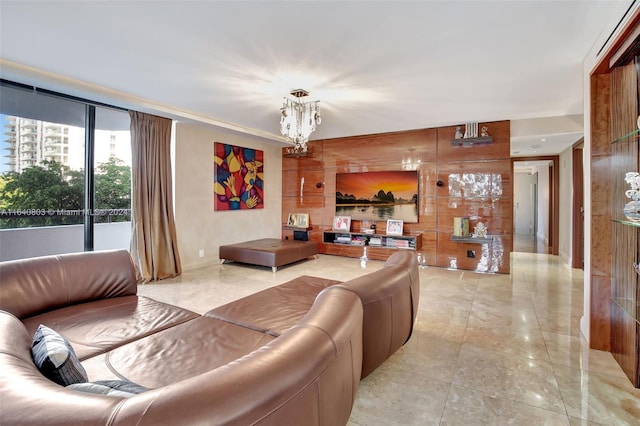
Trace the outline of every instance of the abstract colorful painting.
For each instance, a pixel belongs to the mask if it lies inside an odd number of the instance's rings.
[[[260,209],[264,208],[264,154],[262,150],[246,148],[215,142],[214,147],[214,210],[227,210]]]

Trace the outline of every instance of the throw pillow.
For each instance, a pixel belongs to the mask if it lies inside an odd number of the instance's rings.
[[[35,364],[40,371],[44,376],[57,383],[64,386],[76,383],[86,382],[88,379],[87,374],[77,357],[73,349],[67,340],[57,332],[41,324],[36,331],[33,340],[31,351]]]
[[[129,397],[148,390],[147,388],[128,381],[116,380],[112,380],[108,381],[101,381],[73,384],[66,387],[78,391],[87,393],[121,397]]]

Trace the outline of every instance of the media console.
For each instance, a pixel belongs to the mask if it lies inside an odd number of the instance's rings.
[[[327,254],[351,257],[362,257],[364,253],[364,247],[367,247],[367,257],[371,259],[381,260],[385,260],[397,250],[410,250],[414,251],[422,249],[422,233],[417,233],[398,235],[392,235],[376,233],[372,234],[368,234],[364,232],[357,232],[333,231],[323,231],[323,253]]]

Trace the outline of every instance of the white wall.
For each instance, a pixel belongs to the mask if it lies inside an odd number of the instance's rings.
[[[261,238],[281,238],[281,216],[282,164],[281,147],[273,143],[249,136],[225,131],[211,126],[177,122],[175,126],[175,148],[174,185],[175,215],[178,243],[183,270],[188,270],[218,261],[219,245]],[[263,209],[231,211],[213,211],[214,141],[249,148],[264,150],[264,180],[265,200]],[[199,250],[204,250],[204,257],[199,257]]]
[[[573,246],[572,247],[573,229],[572,225],[573,221],[573,148],[571,147],[561,153],[559,158],[559,241],[558,254],[564,263],[571,265],[572,252]]]
[[[549,166],[537,166],[538,176],[538,182],[537,189],[538,193],[537,216],[537,233],[536,237],[548,245],[549,243],[549,224],[550,202],[549,181],[550,183],[550,170]]]

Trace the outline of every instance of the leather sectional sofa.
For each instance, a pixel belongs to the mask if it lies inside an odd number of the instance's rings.
[[[203,315],[137,295],[136,273],[126,250],[61,255],[0,263],[0,424],[94,425],[223,424],[271,424],[340,425],[348,422],[360,380],[374,370],[410,338],[419,299],[418,267],[412,252],[399,252],[390,257],[382,269],[345,283],[306,275],[216,308]],[[41,323],[56,331],[68,340],[91,380],[125,379],[149,389],[127,398],[80,392],[48,380],[35,365],[31,353],[34,333]]]

